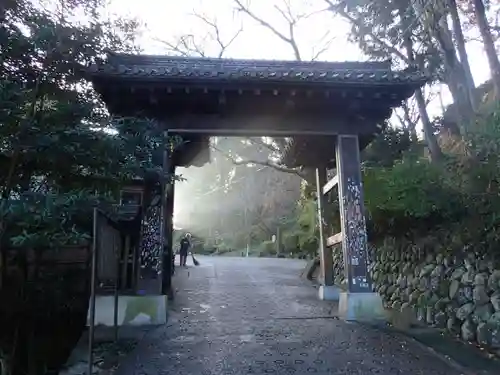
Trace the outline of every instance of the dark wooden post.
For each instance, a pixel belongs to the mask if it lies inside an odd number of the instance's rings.
[[[173,217],[173,194],[168,194],[170,193],[172,162],[171,157],[172,153],[167,130],[164,135],[163,165],[161,182],[162,184],[162,193],[161,197],[162,209],[162,261],[161,294],[168,295],[170,299],[172,296],[172,287],[171,283],[172,273],[172,264],[171,260],[172,256],[172,236],[171,232],[173,227],[172,221]],[[169,198],[172,195],[172,199]]]
[[[327,238],[328,226],[324,216],[327,200],[323,192],[323,187],[327,182],[327,172],[326,167],[320,167],[316,169],[317,209],[317,221],[319,229],[319,245],[320,267],[320,281],[322,285],[329,286],[333,285],[333,260],[332,251],[327,246]]]
[[[278,257],[280,255],[282,247],[282,235],[281,228],[278,226],[276,230],[276,244],[275,242],[276,248],[276,256]]]
[[[372,293],[371,281],[368,272],[367,239],[366,224],[364,210],[364,204],[359,147],[358,138],[356,135],[339,135],[337,140],[336,155],[338,180],[339,201],[341,220],[342,244],[346,277],[348,284],[348,292],[353,293]]]
[[[173,255],[174,255],[173,248],[173,232],[174,228],[173,223],[174,205],[175,197],[175,181],[172,177],[175,175],[176,167],[173,165],[171,165],[170,172],[171,179],[167,191],[167,207],[169,218],[168,222],[169,226],[166,232],[166,240],[168,248],[167,249],[169,255],[170,274],[172,278],[174,272]]]

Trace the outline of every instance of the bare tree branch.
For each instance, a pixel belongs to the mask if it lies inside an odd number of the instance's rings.
[[[316,51],[316,47],[312,47],[312,56],[311,60],[314,61],[318,60],[320,56],[328,50],[330,49],[332,43],[336,38],[336,36],[332,36],[331,34],[331,30],[327,30],[320,40],[321,47],[319,47]]]
[[[398,111],[396,111],[394,112],[401,126],[401,127],[406,128],[408,128],[408,125],[404,118],[400,115]]]
[[[296,21],[291,10],[291,5],[289,1],[285,0],[283,1],[285,9],[286,10],[281,9],[278,5],[274,5],[274,7],[282,16],[289,24],[294,25],[296,24]]]
[[[159,42],[165,45],[168,51],[183,56],[195,56],[206,57],[204,51],[196,44],[194,35],[189,34],[179,36],[176,43],[172,43],[164,40],[156,39]]]
[[[404,119],[400,119],[400,121],[402,121],[403,126],[409,130],[411,135],[416,138],[416,125],[419,120],[420,116],[418,115],[416,119],[413,119],[411,115],[411,111],[409,106],[408,104],[408,100],[406,100],[405,102],[404,100],[402,107],[404,115]]]
[[[250,137],[245,138],[251,143],[260,147],[262,147],[275,154],[281,153],[282,150],[276,144],[272,143],[266,143],[262,138]]]
[[[281,9],[280,7],[276,6],[275,7],[282,16],[288,23],[289,30],[288,32],[288,36],[278,30],[267,21],[253,13],[250,9],[249,5],[244,5],[241,0],[234,0],[237,6],[237,11],[244,13],[262,26],[268,29],[284,42],[290,45],[293,51],[295,59],[299,61],[302,61],[301,54],[299,48],[295,39],[294,30],[297,23],[300,19],[293,15],[291,11],[290,4],[285,0],[285,10]]]
[[[235,165],[240,165],[245,166],[253,164],[255,165],[259,165],[275,169],[275,170],[286,173],[295,174],[305,180],[306,176],[303,172],[301,168],[292,168],[282,165],[276,163],[270,160],[265,160],[243,159],[238,159],[230,154],[221,150],[212,144],[212,149],[220,153]]]
[[[178,37],[176,42],[174,43],[164,40],[156,39],[158,41],[166,46],[168,51],[184,56],[194,56],[207,57],[206,53],[203,47],[210,39],[216,42],[219,48],[219,51],[216,57],[221,58],[227,50],[239,36],[243,30],[242,25],[228,41],[224,41],[222,35],[221,30],[217,22],[216,18],[211,19],[206,15],[194,12],[190,15],[200,20],[212,30],[206,36],[201,39],[201,43],[197,41],[194,35],[190,34],[182,35]]]
[[[195,13],[191,14],[202,21],[213,29],[214,37],[215,42],[216,41],[220,48],[218,56],[220,59],[226,51],[237,38],[243,30],[242,25],[236,32],[228,42],[224,42],[222,38],[219,26],[218,26],[216,18],[212,20],[206,16],[195,12]]]
[[[283,0],[283,4],[281,6],[277,5],[274,6],[275,9],[288,24],[288,33],[281,32],[269,22],[254,13],[250,8],[249,4],[244,5],[242,0],[235,0],[237,7],[237,11],[244,13],[262,26],[266,28],[291,47],[295,58],[298,62],[303,60],[296,38],[296,28],[298,23],[313,16],[324,12],[325,9],[316,10],[311,12],[307,12],[298,14],[294,14],[290,1],[291,0]],[[330,48],[331,44],[335,38],[331,35],[331,31],[329,29],[320,40],[321,46],[312,50],[312,61],[316,60],[325,52]]]

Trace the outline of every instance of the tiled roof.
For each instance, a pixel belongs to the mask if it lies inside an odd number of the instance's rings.
[[[95,78],[99,76],[111,76],[141,80],[170,81],[229,82],[274,82],[334,84],[339,83],[376,85],[393,84],[412,85],[419,86],[425,83],[426,77],[418,72],[400,71],[391,71],[389,62],[309,62],[287,61],[223,59],[209,58],[192,58],[169,56],[141,55],[109,54],[107,63],[92,66],[89,71],[90,76]]]

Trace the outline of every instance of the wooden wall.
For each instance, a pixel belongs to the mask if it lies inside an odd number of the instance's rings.
[[[104,287],[109,286],[114,286],[118,265],[117,256],[121,254],[122,243],[121,234],[104,219],[99,220],[98,231],[98,243],[97,274],[98,286],[104,283]]]

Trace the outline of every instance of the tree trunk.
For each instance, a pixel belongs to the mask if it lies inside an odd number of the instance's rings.
[[[448,23],[447,18],[448,10],[446,6],[448,3],[439,2],[435,3],[432,11],[426,11],[427,3],[423,0],[417,0],[415,4],[416,11],[420,14],[424,16],[422,23],[437,43],[439,49],[443,56],[443,60],[446,79],[445,81],[449,88],[457,109],[457,123],[461,125],[465,128],[474,115],[474,110],[468,88],[469,84],[464,69],[456,54],[455,47]],[[408,8],[412,9],[411,3]]]
[[[421,89],[417,89],[415,92],[415,96],[420,116],[423,126],[424,134],[431,158],[434,161],[438,161],[442,159],[442,153],[433,130],[433,127],[428,115],[425,100]],[[403,4],[401,4],[399,11],[401,19],[401,28],[406,35],[403,35],[403,42],[410,65],[416,66],[415,58],[413,48],[413,43],[411,38],[411,34],[405,31],[409,29],[409,18],[405,15],[406,11],[403,6]]]
[[[436,137],[434,133],[432,124],[430,120],[427,112],[425,100],[421,89],[417,89],[415,92],[415,96],[419,112],[423,126],[425,138],[430,154],[432,161],[438,161],[442,159],[442,152],[438,143]]]
[[[410,133],[410,137],[411,141],[415,143],[418,142],[418,138],[416,130],[416,126],[415,122],[411,119],[408,104],[408,100],[406,100],[403,104],[402,109],[403,107],[404,119],[404,120],[408,129]]]
[[[458,122],[465,130],[469,122],[472,118],[474,114],[473,101],[470,94],[468,81],[462,63],[458,60],[448,24],[444,15],[436,16],[440,17],[431,28],[443,54],[448,86],[452,94],[457,110]]]
[[[449,5],[450,13],[452,21],[452,26],[459,55],[461,64],[464,72],[467,83],[469,94],[471,101],[472,106],[475,112],[477,109],[477,103],[476,96],[474,91],[475,85],[472,74],[465,45],[466,45],[465,38],[463,32],[462,27],[459,16],[457,7],[456,0],[449,0]]]
[[[466,87],[466,81],[461,66],[456,64],[451,66],[445,63],[445,82],[449,89],[453,99],[452,110],[449,114],[453,114],[453,118],[446,118],[447,122],[451,124],[457,124],[456,131],[453,131],[454,134],[459,134],[460,130],[467,131],[471,119],[472,119],[474,112],[471,100]]]
[[[482,0],[473,0],[474,8],[476,19],[483,41],[485,52],[486,52],[490,69],[496,98],[500,98],[500,63],[495,47],[490,28],[487,18],[484,4]]]

